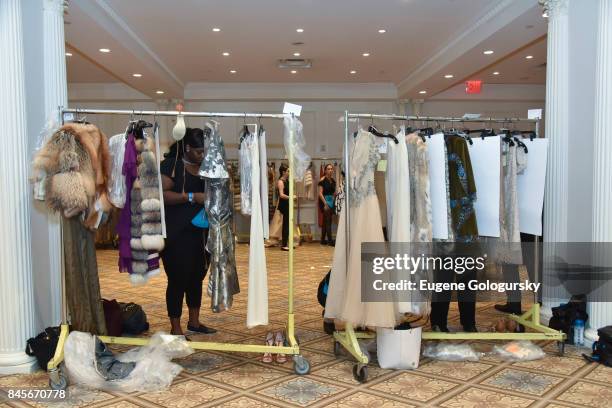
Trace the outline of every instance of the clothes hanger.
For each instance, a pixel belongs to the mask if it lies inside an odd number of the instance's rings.
[[[378,137],[387,138],[392,139],[398,145],[399,141],[395,135],[387,133],[383,133],[379,131],[376,128],[373,124],[370,124],[367,131]]]

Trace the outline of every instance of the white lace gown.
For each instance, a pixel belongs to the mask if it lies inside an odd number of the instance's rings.
[[[374,187],[374,173],[380,157],[376,136],[361,129],[352,141],[349,148],[350,160],[350,246],[347,254],[346,237],[347,233],[345,221],[347,205],[341,211],[325,312],[325,318],[333,318],[357,325],[392,328],[396,325],[396,308],[394,302],[361,302],[361,242],[384,242],[379,204]]]
[[[251,218],[250,233],[249,256],[249,275],[248,292],[247,315],[247,327],[251,328],[260,325],[268,325],[268,296],[267,273],[264,243],[264,234],[260,195],[260,174],[259,145],[257,135],[251,134],[245,138],[241,147],[249,157],[248,158],[251,165],[250,169],[251,193]]]

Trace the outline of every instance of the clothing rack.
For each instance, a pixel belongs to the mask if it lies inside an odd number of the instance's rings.
[[[495,333],[479,332],[475,333],[459,332],[452,333],[436,332],[422,332],[422,339],[431,340],[556,340],[559,348],[559,353],[563,355],[565,334],[540,324],[540,305],[535,301],[530,310],[520,316],[514,315],[507,316],[518,323],[535,331],[522,333]],[[540,119],[514,118],[468,118],[421,116],[407,116],[391,114],[357,113],[344,112],[345,133],[344,138],[345,147],[344,152],[344,159],[346,170],[345,184],[350,186],[349,123],[350,119],[370,119],[410,121],[466,123],[496,123],[507,124],[521,122],[534,124],[537,138],[539,134]],[[344,331],[334,331],[334,354],[340,354],[340,345],[344,347],[357,361],[353,368],[353,374],[356,380],[363,383],[368,379],[368,357],[359,344],[358,339],[373,338],[373,334],[366,332],[356,332],[351,323],[346,322]],[[350,244],[350,188],[345,188],[345,204],[346,252],[348,257]],[[537,249],[535,263],[536,271],[535,275],[537,280],[539,264],[538,259]],[[348,274],[348,261],[344,272]],[[539,240],[536,236],[536,246]]]
[[[273,346],[254,344],[203,342],[188,342],[191,348],[199,350],[214,350],[228,352],[277,353],[292,355],[294,362],[294,371],[299,375],[309,374],[310,364],[308,360],[301,355],[300,348],[295,335],[294,292],[294,278],[293,257],[294,253],[293,238],[293,228],[294,206],[293,200],[289,200],[289,219],[288,288],[288,313],[286,337],[286,346]],[[88,114],[146,116],[174,116],[181,115],[190,117],[213,118],[217,117],[254,118],[265,118],[284,119],[288,114],[245,113],[162,111],[129,110],[83,109],[66,109],[59,107],[58,111],[62,124],[67,118],[67,114]],[[52,389],[65,389],[67,385],[67,379],[60,369],[60,365],[64,358],[64,347],[69,331],[65,291],[65,275],[62,261],[61,289],[62,293],[62,321],[59,339],[53,358],[48,362],[49,382]],[[98,336],[102,341],[109,344],[117,344],[137,346],[143,346],[149,343],[150,339],[144,338],[118,337],[111,336]],[[293,172],[290,172],[289,183],[289,196],[294,195],[294,179]],[[289,167],[293,168],[293,154],[289,150],[288,155]],[[290,138],[294,137],[293,132],[290,132]]]

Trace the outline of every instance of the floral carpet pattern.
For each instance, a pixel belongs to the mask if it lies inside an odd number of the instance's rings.
[[[311,363],[311,373],[305,376],[296,376],[292,362],[264,364],[259,354],[200,351],[177,362],[184,368],[169,389],[154,393],[126,393],[87,389],[74,385],[69,387],[69,399],[61,403],[49,403],[9,400],[0,392],[0,408],[31,406],[117,408],[178,408],[337,407],[366,408],[427,407],[462,408],[567,407],[608,407],[612,398],[612,368],[586,363],[581,356],[582,350],[567,346],[565,357],[556,356],[556,343],[539,343],[548,355],[544,359],[528,362],[508,362],[489,354],[477,362],[445,362],[422,358],[418,369],[411,371],[381,370],[374,361],[369,368],[369,382],[361,384],[353,379],[351,358],[344,353],[336,358],[332,338],[323,332],[321,312],[316,296],[318,284],[330,268],[334,248],[306,243],[295,250],[295,316],[297,331],[303,354]],[[236,246],[236,257],[242,292],[236,296],[231,310],[214,316],[210,310],[208,298],[203,300],[202,321],[220,331],[214,335],[193,335],[194,340],[253,344],[263,344],[268,331],[283,330],[287,317],[287,253],[275,248],[266,249],[269,289],[269,326],[246,329],[246,311],[248,287],[248,245],[241,244]],[[163,273],[144,286],[133,287],[126,276],[117,271],[117,251],[99,250],[98,257],[103,298],[142,304],[151,325],[150,333],[169,330],[165,304],[166,277]],[[0,388],[48,388],[48,375],[42,371],[27,375],[0,376]],[[488,330],[501,315],[488,303],[478,304],[477,322],[481,330]],[[460,327],[456,305],[451,305],[449,327],[456,330]],[[478,341],[471,344],[479,351],[489,352],[497,342]],[[128,350],[126,346],[112,348],[118,351]]]

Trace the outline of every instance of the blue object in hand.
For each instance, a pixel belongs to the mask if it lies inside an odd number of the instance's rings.
[[[209,227],[209,224],[206,213],[204,208],[201,209],[191,221],[192,224],[197,227],[200,228],[204,229]]]

